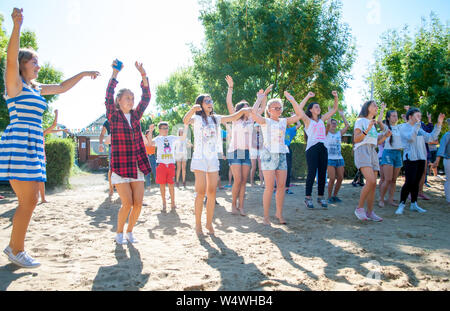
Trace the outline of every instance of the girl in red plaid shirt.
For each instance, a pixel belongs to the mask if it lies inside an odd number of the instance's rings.
[[[133,109],[134,105],[134,94],[128,89],[120,89],[114,101],[114,90],[118,82],[116,79],[119,72],[116,68],[118,63],[114,61],[112,77],[108,85],[105,104],[107,112],[107,117],[110,123],[111,131],[111,182],[116,188],[122,202],[122,206],[118,213],[116,242],[119,244],[134,243],[138,243],[132,232],[140,214],[143,202],[144,192],[144,176],[150,173],[150,165],[147,156],[141,132],[140,120],[150,101],[151,97],[148,80],[146,73],[141,63],[136,62],[135,65],[142,77],[141,87],[142,89],[142,97],[140,102],[136,109]],[[124,236],[124,227],[128,217],[128,225],[126,234]]]

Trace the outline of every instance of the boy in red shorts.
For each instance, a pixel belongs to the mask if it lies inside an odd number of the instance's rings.
[[[168,135],[169,131],[169,126],[167,122],[161,122],[158,124],[159,136],[152,138],[152,134],[154,125],[151,125],[149,129],[149,142],[150,146],[156,146],[157,152],[157,156],[156,179],[156,183],[160,185],[161,197],[162,197],[163,211],[166,212],[166,185],[168,185],[171,199],[171,206],[172,210],[176,208],[175,203],[174,178],[175,178],[175,167],[174,144],[179,139],[183,139],[186,137]]]

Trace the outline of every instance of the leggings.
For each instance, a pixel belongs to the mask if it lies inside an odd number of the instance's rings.
[[[417,200],[419,189],[419,184],[425,169],[425,165],[426,161],[424,160],[420,160],[414,161],[406,160],[404,161],[405,173],[405,182],[401,190],[401,195],[400,202],[405,203],[407,199],[409,194],[411,194],[411,203],[417,202]]]
[[[292,165],[292,150],[290,146],[288,146],[289,150],[289,153],[286,154],[287,166],[287,173],[286,184],[286,188],[289,188],[291,179]]]
[[[328,153],[326,148],[323,143],[318,143],[306,151],[306,155],[308,170],[307,178],[306,183],[306,195],[307,197],[311,196],[316,173],[318,173],[318,196],[323,196],[325,188],[327,167],[328,161]]]

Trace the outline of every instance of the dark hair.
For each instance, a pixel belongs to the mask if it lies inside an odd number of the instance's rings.
[[[314,107],[314,105],[318,104],[320,108],[320,106],[317,102],[314,102],[310,103],[307,107],[305,114],[311,119],[312,118],[312,114],[310,110]],[[321,115],[319,115],[318,118],[319,120],[321,117]]]
[[[413,108],[415,107],[411,108],[407,111],[406,116],[406,120],[409,121],[410,117],[411,116],[418,112],[419,112],[421,111],[417,108]]]
[[[199,106],[203,109],[201,111],[197,111],[196,114],[197,115],[201,116],[207,126],[208,124],[207,116],[203,108],[203,104],[202,106],[205,97],[212,97],[208,94],[201,94],[196,98],[195,103],[197,105],[201,105]],[[217,122],[214,116],[214,110],[212,110],[210,115],[215,125],[216,124],[217,126]]]
[[[246,105],[248,105],[248,102],[244,100],[241,100],[235,107],[235,112],[237,112],[241,110]],[[239,120],[243,120],[245,117],[245,115],[242,115]]]
[[[162,128],[160,127],[164,125],[166,126],[169,126],[168,122],[162,121],[158,123],[158,129]]]
[[[364,103],[361,109],[359,116],[361,118],[367,118],[367,117],[369,114],[369,106],[373,103],[377,104],[376,103],[374,100],[369,100]]]
[[[335,122],[337,123],[337,120],[333,118],[331,118],[330,121],[330,123],[334,121]]]
[[[385,122],[384,123],[388,126],[389,130],[393,131],[392,130],[389,119],[390,119],[392,113],[397,112],[396,110],[391,110],[386,112]],[[392,147],[393,139],[393,135],[391,135],[389,141]]]

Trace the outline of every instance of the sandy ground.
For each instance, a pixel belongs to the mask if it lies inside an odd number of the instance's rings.
[[[48,204],[38,206],[31,221],[26,241],[26,249],[43,264],[40,268],[33,270],[19,269],[9,263],[5,255],[0,254],[0,290],[318,290],[450,290],[450,211],[443,194],[443,180],[430,177],[431,188],[426,190],[433,200],[418,202],[429,212],[420,215],[406,210],[404,216],[395,216],[393,207],[375,210],[385,220],[381,223],[362,223],[355,218],[353,212],[359,197],[359,190],[346,181],[340,194],[344,202],[324,210],[307,210],[304,206],[304,182],[291,189],[296,193],[285,197],[284,216],[288,223],[284,226],[274,223],[270,228],[262,224],[262,190],[259,186],[247,188],[247,217],[231,215],[231,190],[219,190],[214,223],[217,237],[197,238],[194,232],[195,224],[193,213],[194,191],[191,183],[186,190],[176,190],[177,211],[162,214],[159,190],[155,188],[145,194],[144,202],[148,204],[143,210],[134,232],[140,243],[133,245],[117,246],[114,241],[117,214],[121,201],[116,193],[110,202],[107,193],[105,174],[82,174],[71,179],[72,189],[47,194]],[[0,201],[0,243],[1,251],[8,244],[11,228],[11,222],[17,202],[13,194],[2,189],[1,193],[7,198]],[[276,212],[273,204],[271,216]]]

